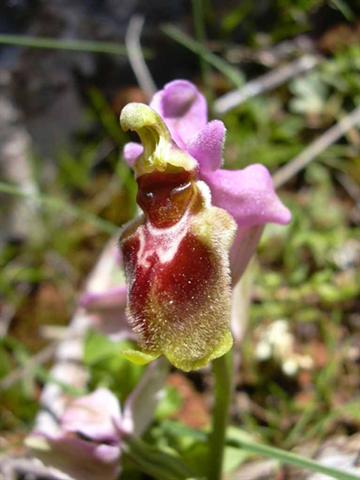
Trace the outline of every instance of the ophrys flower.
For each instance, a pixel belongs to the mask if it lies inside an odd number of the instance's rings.
[[[205,99],[191,83],[181,80],[170,83],[155,95],[149,107],[143,104],[130,104],[124,108],[120,118],[123,129],[137,131],[143,145],[132,143],[126,146],[123,154],[136,173],[138,188],[137,201],[144,213],[124,230],[121,239],[128,285],[128,318],[138,336],[141,349],[150,358],[163,354],[176,366],[184,370],[199,368],[228,351],[232,344],[230,329],[231,301],[231,285],[237,282],[255,249],[265,223],[271,222],[285,224],[290,221],[290,213],[282,204],[275,193],[269,172],[260,164],[237,171],[220,170],[225,132],[224,124],[217,120],[207,123],[207,109]]]

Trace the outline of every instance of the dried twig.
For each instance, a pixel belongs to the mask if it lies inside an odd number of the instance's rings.
[[[1,309],[0,318],[0,338],[2,338],[6,336],[11,323],[13,318],[14,318],[16,312],[16,308],[15,305],[11,304],[4,304]]]
[[[279,468],[277,461],[269,459],[271,460],[264,460],[256,461],[242,465],[239,469],[234,472],[230,473],[226,478],[228,480],[260,480],[266,478],[275,478],[277,472]]]
[[[344,117],[336,124],[330,128],[313,142],[291,161],[288,164],[281,168],[274,174],[273,179],[275,187],[280,187],[301,170],[331,145],[337,141],[348,131],[355,126],[360,123],[360,107],[358,107],[349,114]]]
[[[21,380],[27,377],[34,370],[39,366],[45,363],[51,359],[55,352],[58,343],[52,343],[46,347],[29,359],[25,365],[10,372],[11,373],[1,380],[0,385],[0,392],[8,389],[16,383]]]
[[[304,55],[303,57],[271,71],[263,75],[256,79],[249,82],[243,87],[226,94],[216,100],[213,107],[216,114],[221,115],[233,109],[250,98],[275,88],[289,80],[312,69],[321,63],[322,59],[320,57],[312,55]]]
[[[150,72],[145,62],[140,42],[140,38],[144,22],[144,16],[135,15],[130,19],[125,39],[125,43],[128,55],[129,61],[139,85],[146,95],[149,101],[157,89]]]
[[[26,283],[21,283],[16,289],[16,300],[14,299],[12,303],[4,303],[2,306],[0,316],[0,338],[4,338],[7,334],[13,320],[19,308],[23,301],[30,292],[30,285]]]
[[[266,47],[259,50],[237,45],[228,47],[224,57],[231,63],[252,62],[257,62],[266,66],[269,68],[273,68],[277,66],[282,62],[291,60],[291,58],[298,57],[305,54],[312,54],[316,51],[315,43],[308,35],[299,35],[297,37],[285,40],[275,45]]]
[[[356,181],[355,181],[347,175],[341,173],[336,176],[336,177],[339,182],[347,193],[354,201],[359,208],[360,208],[360,187],[357,183]]]

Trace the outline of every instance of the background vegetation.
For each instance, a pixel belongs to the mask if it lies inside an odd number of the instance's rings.
[[[80,53],[58,51],[8,46],[17,40],[1,38],[5,45],[0,56],[1,75],[8,71],[11,78],[4,91],[21,113],[17,125],[35,133],[26,156],[28,176],[26,185],[4,175],[0,185],[1,197],[0,302],[0,449],[8,454],[21,451],[23,438],[32,426],[42,385],[48,380],[52,354],[42,356],[55,332],[47,327],[66,327],[86,277],[108,237],[135,214],[135,187],[133,177],[118,155],[128,138],[118,128],[118,111],[127,101],[145,99],[145,92],[138,87],[125,57],[101,53],[84,53],[81,62],[91,57],[94,69],[87,75],[73,63]],[[267,227],[251,270],[251,306],[236,379],[236,399],[232,413],[233,421],[249,438],[283,448],[312,452],[308,444],[322,445],[326,440],[341,436],[348,438],[359,432],[360,292],[360,136],[355,125],[279,187],[280,197],[293,213],[293,222],[286,228]],[[260,92],[249,97],[221,116],[228,130],[225,158],[227,168],[234,169],[259,161],[275,173],[360,105],[360,39],[359,6],[350,1],[328,0],[209,2],[194,2],[193,9],[179,2],[162,18],[159,5],[146,21],[142,40],[151,73],[158,87],[176,77],[194,80],[208,96],[213,116],[219,117],[219,96],[259,78]],[[174,372],[147,439],[163,447],[177,448],[191,465],[200,465],[205,445],[184,430],[174,430],[175,419],[188,427],[200,429],[209,422],[209,381],[207,371],[186,376]],[[44,61],[56,72],[66,68],[81,106],[78,123],[51,149],[43,147],[47,133],[46,114],[35,130],[34,111],[44,111],[57,95],[48,85],[35,91],[22,92],[22,87],[40,80]],[[89,386],[108,385],[124,399],[141,372],[117,357],[109,340],[92,333],[87,340],[86,361],[92,374]],[[8,24],[2,20],[3,33],[44,33],[44,24],[34,16],[43,9],[41,1],[30,7],[24,2],[16,9],[7,8]],[[289,65],[293,74],[268,91],[263,77]],[[227,469],[235,468],[249,456],[228,448]],[[11,230],[8,221],[24,207],[24,229]],[[315,62],[306,72],[294,74],[296,64],[306,56]],[[61,28],[46,34],[64,42]],[[110,38],[120,51],[119,38]],[[58,124],[59,131],[66,126],[63,118]],[[4,58],[17,59],[6,65]],[[136,478],[130,469],[128,478]]]

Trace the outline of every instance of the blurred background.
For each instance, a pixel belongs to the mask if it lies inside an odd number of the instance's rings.
[[[42,385],[48,380],[52,354],[45,349],[69,322],[86,278],[108,238],[135,214],[135,181],[121,158],[122,145],[130,138],[119,130],[119,110],[130,101],[148,101],[151,91],[178,77],[194,81],[209,99],[210,117],[223,119],[228,130],[225,158],[226,168],[241,168],[256,161],[265,164],[274,175],[281,199],[293,212],[293,222],[286,228],[267,227],[250,270],[248,295],[252,307],[244,313],[242,328],[248,324],[240,349],[242,360],[236,375],[236,399],[232,419],[252,436],[283,448],[318,446],[342,438],[345,451],[351,438],[359,452],[360,410],[360,297],[360,129],[360,4],[354,0],[221,0],[151,0],[2,0],[0,10],[0,452],[22,452],[22,442],[36,415]],[[207,372],[174,379],[166,415],[197,427],[182,404],[186,400],[188,409],[197,408],[204,425],[209,419]],[[296,169],[282,170],[294,160]],[[186,382],[187,394],[178,386]]]

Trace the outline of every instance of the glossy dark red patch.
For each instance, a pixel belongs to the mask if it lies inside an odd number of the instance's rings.
[[[154,225],[159,228],[166,228],[178,222],[184,213],[191,201],[193,196],[196,192],[193,184],[194,178],[194,172],[182,171],[178,173],[153,172],[149,174],[143,175],[138,178],[138,189],[137,202]]]

